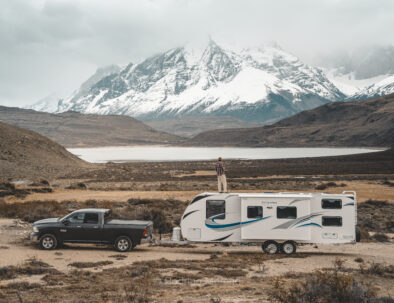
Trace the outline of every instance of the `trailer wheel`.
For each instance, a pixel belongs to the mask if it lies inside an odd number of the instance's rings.
[[[286,254],[292,254],[296,252],[296,246],[295,242],[291,241],[285,241],[281,246],[281,251]]]
[[[361,234],[360,229],[357,225],[356,230],[356,242],[360,242],[361,238]]]
[[[132,243],[129,237],[123,236],[119,237],[118,237],[115,242],[115,249],[120,252],[125,252],[129,251],[132,247]]]
[[[279,252],[279,246],[277,242],[271,240],[263,243],[262,246],[263,251],[267,254],[275,254]]]

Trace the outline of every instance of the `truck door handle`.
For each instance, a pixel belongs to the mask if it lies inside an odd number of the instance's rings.
[[[100,228],[98,226],[94,226],[95,230],[96,229]]]
[[[77,226],[77,228],[81,228],[81,226]]]

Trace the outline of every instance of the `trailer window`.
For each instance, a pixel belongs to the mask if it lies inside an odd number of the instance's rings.
[[[211,218],[209,217],[218,216],[214,219],[225,219],[225,201],[223,200],[207,200],[206,203],[206,218]]]
[[[336,216],[323,216],[322,219],[322,225],[325,226],[342,226],[342,217]]]
[[[278,206],[277,209],[277,218],[280,219],[293,219],[297,218],[297,209],[296,207],[292,207]]]
[[[87,213],[85,214],[84,223],[91,224],[97,224],[98,222],[98,214],[96,213]]]
[[[263,213],[262,206],[248,206],[247,209],[247,217],[250,218],[261,218],[263,217]]]
[[[342,207],[342,200],[340,199],[322,199],[322,208],[325,209],[341,209]]]

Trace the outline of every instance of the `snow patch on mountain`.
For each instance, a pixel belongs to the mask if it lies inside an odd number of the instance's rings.
[[[36,111],[46,112],[51,113],[56,112],[58,109],[58,102],[59,102],[61,98],[56,94],[52,93],[47,96],[30,105],[23,107],[27,109],[32,109]]]
[[[295,56],[284,51],[276,45],[265,45],[252,48],[240,49],[224,47],[211,40],[203,46],[187,45],[151,57],[136,64],[130,64],[122,70],[116,70],[107,74],[94,83],[90,81],[59,104],[58,111],[76,110],[85,113],[110,114],[123,114],[142,119],[166,118],[193,115],[230,115],[243,119],[251,119],[264,120],[272,118],[281,118],[325,103],[344,99],[345,95],[333,84],[327,78],[322,70],[304,64]]]
[[[368,86],[349,97],[349,100],[360,100],[377,97],[386,95],[394,93],[394,75],[390,75],[382,80],[369,86]]]

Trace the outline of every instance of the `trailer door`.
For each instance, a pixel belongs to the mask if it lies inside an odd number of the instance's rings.
[[[242,198],[241,203],[241,239],[260,239],[263,235],[266,228],[265,224],[266,224],[265,220],[268,212],[261,200],[261,199],[250,197]]]

